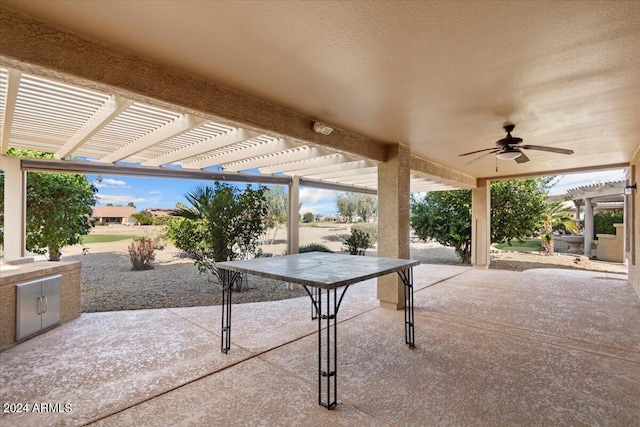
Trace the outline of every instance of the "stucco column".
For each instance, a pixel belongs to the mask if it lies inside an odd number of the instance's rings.
[[[4,240],[3,244],[4,252],[4,259],[7,261],[18,259],[24,257],[26,253],[25,245],[26,235],[26,172],[21,171],[20,166],[20,159],[16,157],[0,156],[0,168],[5,172],[4,193]]]
[[[584,255],[590,257],[591,255],[591,247],[593,239],[594,231],[594,223],[593,204],[591,198],[585,199],[584,216],[584,228],[583,232],[584,238]]]
[[[476,188],[472,189],[472,227],[471,250],[471,262],[474,268],[480,268],[485,269],[489,267],[490,261],[491,228],[490,217],[490,182],[485,179],[478,179]]]
[[[408,147],[398,144],[390,150],[387,161],[378,166],[378,255],[382,257],[409,259],[410,255],[410,204],[410,152]],[[403,285],[396,273],[381,277],[377,281],[377,297],[380,301],[380,307],[397,310],[404,308]]]

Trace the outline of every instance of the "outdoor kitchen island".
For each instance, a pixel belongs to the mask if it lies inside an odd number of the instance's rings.
[[[36,262],[31,258],[26,258],[14,263],[0,263],[0,351],[7,349],[18,342],[45,331],[58,324],[67,322],[80,316],[81,312],[81,262],[52,262],[44,261]],[[45,286],[52,284],[53,293],[48,299],[46,293],[42,296],[27,295],[22,291],[23,312],[31,311],[35,316],[43,316],[44,321],[38,319],[23,319],[23,331],[20,335],[20,290],[31,288],[39,283]],[[26,326],[31,326],[39,320],[42,327],[24,331]]]

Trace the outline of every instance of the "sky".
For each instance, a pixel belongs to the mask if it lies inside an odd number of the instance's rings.
[[[184,195],[199,186],[205,184],[201,181],[177,179],[146,178],[125,176],[102,176],[101,182],[96,181],[96,175],[87,175],[88,179],[98,188],[98,206],[104,206],[108,203],[125,206],[132,201],[139,211],[148,208],[173,208],[179,202],[185,202]],[[305,187],[301,187],[300,193],[301,213],[311,212],[315,214],[328,215],[337,213],[335,198],[339,193],[335,191]],[[549,191],[552,195],[565,193],[569,189],[585,185],[624,179],[624,169],[558,176],[560,181]],[[241,189],[246,185],[242,184]]]

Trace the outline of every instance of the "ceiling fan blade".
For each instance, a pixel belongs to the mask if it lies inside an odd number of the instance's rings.
[[[477,157],[466,163],[465,164],[465,165],[469,165],[474,163],[487,156],[501,151],[501,149],[498,149],[494,148],[493,151],[480,155],[482,156]],[[487,151],[485,150],[480,150],[483,151]]]
[[[521,152],[520,156],[516,157],[515,160],[518,163],[525,163],[531,160],[526,156],[524,152],[521,151]]]
[[[526,149],[530,149],[534,150],[551,152],[561,154],[574,154],[574,151],[569,149],[564,149],[560,148],[550,147],[534,145],[522,145],[524,146],[520,146],[517,148]]]
[[[492,150],[496,150],[496,147],[491,147],[493,148],[490,148],[474,151],[458,155],[460,156],[464,156],[481,152]]]

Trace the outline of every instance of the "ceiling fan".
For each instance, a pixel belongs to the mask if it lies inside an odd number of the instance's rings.
[[[516,163],[524,163],[530,160],[522,150],[536,150],[568,155],[573,154],[574,150],[534,145],[518,145],[524,142],[522,138],[512,136],[511,133],[515,128],[515,124],[508,124],[503,127],[507,134],[505,138],[496,141],[495,147],[470,152],[459,155],[464,156],[488,151],[466,163],[466,165],[472,164],[485,157],[492,154],[496,154],[496,159],[507,160],[515,159]]]

